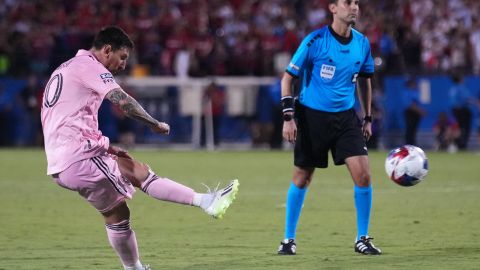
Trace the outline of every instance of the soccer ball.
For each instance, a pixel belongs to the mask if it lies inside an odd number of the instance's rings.
[[[385,170],[390,179],[402,186],[412,186],[417,184],[425,178],[428,172],[428,160],[425,153],[421,148],[411,145],[406,145],[393,149],[388,155],[385,162]]]

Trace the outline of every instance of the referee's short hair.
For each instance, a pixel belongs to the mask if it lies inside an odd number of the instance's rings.
[[[111,45],[113,52],[121,48],[126,47],[132,49],[134,45],[133,46],[133,42],[127,34],[120,27],[114,26],[109,26],[100,30],[95,37],[93,43],[93,47],[96,49],[100,49],[107,45]]]

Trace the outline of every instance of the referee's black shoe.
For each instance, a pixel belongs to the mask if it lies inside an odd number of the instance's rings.
[[[296,244],[294,240],[295,239],[290,239],[287,241],[282,241],[281,244],[278,249],[278,254],[281,255],[295,255],[296,253]]]
[[[381,255],[382,253],[380,249],[374,246],[372,242],[373,238],[366,236],[362,236],[355,244],[355,252],[365,255]]]

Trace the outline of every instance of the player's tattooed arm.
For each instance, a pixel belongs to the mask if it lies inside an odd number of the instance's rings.
[[[109,92],[106,96],[106,98],[123,111],[125,115],[129,117],[144,123],[152,128],[153,131],[158,133],[165,134],[169,134],[169,128],[168,124],[159,121],[155,119],[145,111],[141,105],[133,98],[125,92],[120,88],[115,88]]]

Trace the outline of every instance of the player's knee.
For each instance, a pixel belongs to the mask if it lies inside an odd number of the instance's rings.
[[[106,224],[113,224],[118,223],[124,220],[128,220],[130,217],[130,211],[126,202],[122,202],[116,206],[112,209],[106,212],[102,213],[103,216]]]
[[[371,177],[369,172],[367,171],[361,171],[357,176],[355,180],[355,181],[358,186],[362,186],[365,187],[370,185],[370,179]]]
[[[132,185],[138,188],[140,188],[142,184],[148,176],[149,174],[149,166],[141,162],[134,160],[128,160],[120,163],[120,169],[122,174],[125,178],[129,180]]]
[[[298,188],[303,188],[307,187],[310,183],[310,181],[306,179],[302,178],[295,178],[294,177],[293,182]]]
[[[363,172],[362,171],[361,179],[365,179],[364,180],[369,182],[371,177],[370,173],[367,171]]]
[[[137,178],[136,180],[138,185],[137,187],[141,188],[142,184],[148,179],[151,173],[151,172],[153,173],[148,165],[143,163],[141,163],[138,174],[137,173]]]
[[[132,185],[133,185],[138,188],[140,188],[142,184],[147,178],[149,174],[149,169],[148,165],[139,162],[134,170],[133,178],[131,180]]]
[[[297,187],[302,188],[309,186],[310,183],[312,179],[313,174],[313,170],[297,169],[294,172],[293,178],[293,182]]]

